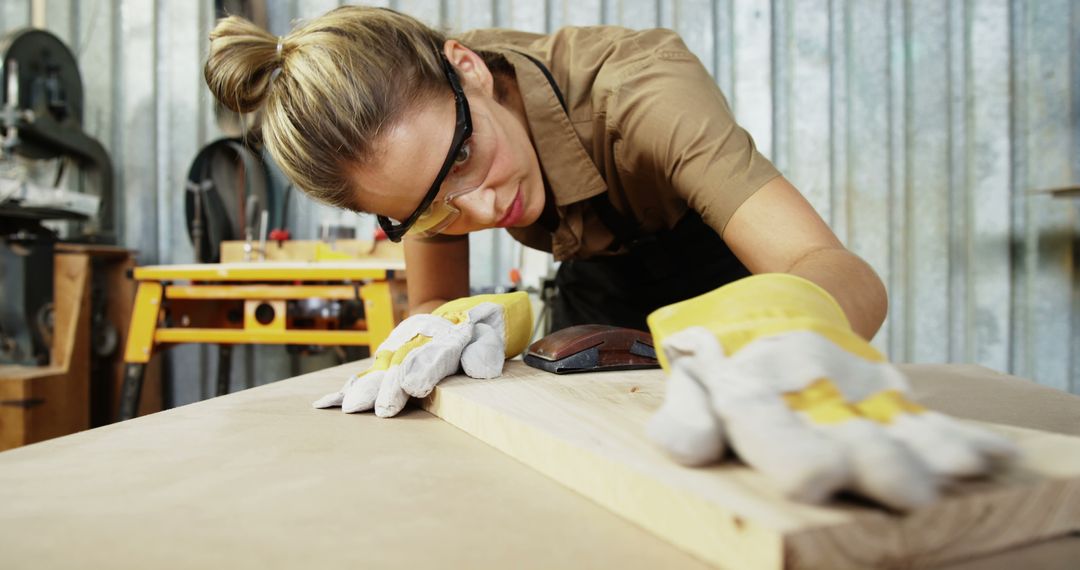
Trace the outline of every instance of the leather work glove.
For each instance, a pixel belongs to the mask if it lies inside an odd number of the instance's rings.
[[[668,374],[665,401],[647,425],[648,436],[676,460],[692,466],[720,460],[728,443],[743,461],[773,481],[789,498],[820,503],[841,489],[853,491],[900,512],[935,501],[942,485],[954,479],[985,474],[997,463],[1012,458],[1016,452],[1011,441],[927,409],[909,399],[910,388],[903,374],[853,331],[839,305],[827,292],[805,279],[785,274],[764,274],[741,279],[704,295],[659,309],[647,317],[661,363]]]
[[[531,333],[532,309],[526,292],[513,293],[480,295],[450,301],[429,314],[414,315],[400,322],[376,351],[372,368],[349,378],[341,390],[327,395],[312,403],[315,408],[341,407],[343,412],[350,413],[374,409],[377,417],[395,416],[404,406],[410,396],[426,397],[440,380],[461,370],[473,378],[492,378],[501,375],[505,359],[511,358],[525,349]]]

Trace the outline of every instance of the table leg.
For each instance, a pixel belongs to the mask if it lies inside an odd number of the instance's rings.
[[[375,354],[377,348],[389,335],[395,325],[392,296],[389,283],[385,281],[375,281],[361,287],[359,292],[364,305],[365,316],[370,342],[369,346],[371,355]]]
[[[141,396],[141,391],[146,365],[145,363],[125,363],[124,381],[122,390],[118,421],[122,421],[134,418],[137,414],[139,401]]]
[[[137,414],[145,368],[152,355],[154,346],[154,335],[156,330],[163,292],[163,287],[159,282],[146,281],[139,282],[129,327],[124,358],[125,372],[118,410],[118,421],[134,418]]]
[[[219,347],[219,354],[217,374],[217,379],[216,396],[223,396],[229,393],[232,358],[232,345],[222,344]]]

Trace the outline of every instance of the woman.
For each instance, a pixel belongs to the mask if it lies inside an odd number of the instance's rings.
[[[241,113],[264,109],[263,135],[269,150],[292,181],[318,200],[355,211],[375,213],[392,239],[404,238],[411,312],[427,312],[448,300],[468,295],[468,232],[500,226],[525,245],[552,252],[561,265],[556,280],[559,291],[554,313],[555,328],[582,323],[607,323],[645,329],[645,316],[656,308],[703,293],[751,273],[787,272],[815,282],[836,298],[857,333],[871,339],[886,315],[886,293],[880,280],[868,265],[844,247],[800,193],[757,151],[749,135],[738,126],[713,79],[675,33],[665,30],[633,31],[615,27],[569,28],[547,35],[500,30],[476,30],[451,40],[409,17],[384,8],[343,7],[308,22],[280,39],[235,16],[221,21],[213,32],[205,76],[212,91],[224,104]]]
[[[549,36],[482,29],[451,40],[407,17],[386,9],[347,7],[332,11],[279,39],[237,18],[224,19],[215,30],[205,76],[215,95],[238,112],[265,108],[264,139],[289,178],[319,200],[358,211],[374,212],[392,240],[405,236],[409,296],[414,315],[399,325],[375,355],[374,365],[313,405],[391,416],[460,368],[475,378],[501,374],[503,358],[521,351],[529,334],[523,297],[468,298],[468,231],[502,226],[525,245],[553,252],[560,265],[555,327],[592,322],[646,328],[646,315],[668,378],[664,403],[647,426],[649,437],[679,462],[698,466],[722,458],[728,444],[790,497],[819,502],[841,488],[853,490],[901,511],[935,501],[942,481],[979,474],[1014,453],[1010,443],[935,414],[907,399],[904,377],[868,344],[887,312],[885,289],[872,269],[843,246],[797,190],[774,169],[735,122],[715,83],[674,32],[602,28],[563,29]]]

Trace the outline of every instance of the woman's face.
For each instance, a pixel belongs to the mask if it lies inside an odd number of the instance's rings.
[[[477,169],[466,187],[475,189],[460,195],[462,189],[448,182],[441,186],[436,203],[453,193],[460,193],[450,203],[461,213],[440,233],[455,235],[496,227],[522,227],[532,224],[539,218],[544,206],[544,189],[536,152],[529,137],[524,116],[498,103],[487,89],[469,83],[470,75],[462,73],[461,77],[471,111],[473,134],[456,157],[459,166]],[[352,169],[353,181],[360,190],[355,200],[360,209],[403,221],[416,209],[434,182],[451,146],[456,124],[455,99],[448,83],[445,94],[412,110],[377,141],[372,159]]]

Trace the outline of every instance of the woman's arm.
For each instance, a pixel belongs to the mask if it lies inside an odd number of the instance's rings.
[[[888,302],[885,287],[873,269],[863,260],[845,248],[824,221],[795,187],[783,177],[775,177],[750,196],[733,214],[723,232],[723,238],[736,255],[752,273],[783,272],[801,276],[821,286],[837,300],[855,331],[870,340],[880,327],[887,313]]]
[[[448,301],[469,295],[469,241],[467,236],[445,241],[423,241],[408,238],[404,239],[404,247],[406,266],[406,279],[410,314],[428,313]]]

